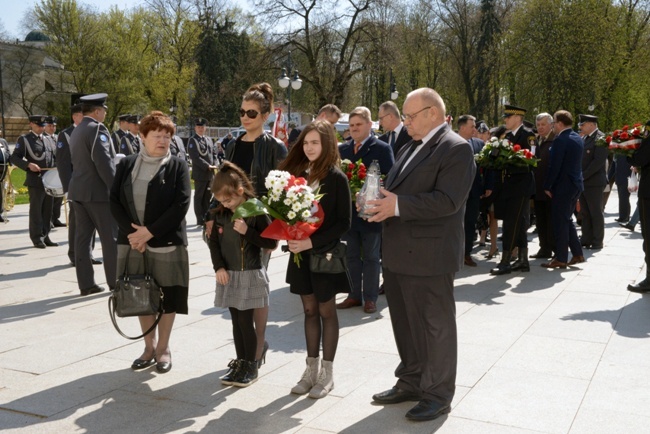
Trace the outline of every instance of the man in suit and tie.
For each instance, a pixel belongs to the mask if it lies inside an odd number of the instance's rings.
[[[544,186],[545,193],[551,198],[552,218],[556,247],[556,255],[550,262],[541,264],[546,268],[564,268],[575,263],[584,262],[583,252],[572,217],[577,201],[583,189],[582,166],[583,146],[583,140],[577,133],[572,130],[573,118],[570,112],[561,109],[554,114],[554,129],[556,136],[551,146],[549,166]],[[569,248],[573,255],[571,262],[568,261],[568,252]]]
[[[445,104],[437,92],[429,88],[420,88],[408,94],[403,106],[404,120],[414,141],[404,147],[385,182],[384,198],[369,202],[376,205],[376,212],[368,221],[383,222],[383,237],[382,258],[384,270],[384,285],[397,346],[401,361],[395,372],[398,380],[394,387],[373,396],[373,400],[380,404],[390,404],[408,401],[420,401],[405,416],[414,421],[431,420],[449,412],[454,393],[457,363],[457,339],[453,290],[454,274],[462,267],[464,252],[464,234],[463,223],[465,203],[474,180],[476,168],[472,149],[466,140],[454,133],[445,121]]]
[[[536,124],[538,135],[534,152],[536,158],[538,158],[538,163],[534,170],[535,185],[535,189],[534,205],[536,213],[536,224],[538,232],[539,249],[537,253],[530,255],[530,258],[539,259],[547,259],[552,257],[555,250],[555,239],[553,233],[553,229],[551,213],[551,200],[544,191],[544,185],[548,169],[550,158],[550,148],[555,136],[553,129],[553,116],[548,113],[541,113],[536,116]]]
[[[397,154],[400,148],[411,140],[407,129],[404,125],[401,119],[400,112],[396,104],[392,101],[383,102],[379,107],[378,117],[380,125],[385,132],[379,139],[389,144],[395,156]]]
[[[364,313],[376,313],[376,303],[379,293],[381,234],[381,223],[370,223],[360,218],[354,207],[351,228],[343,237],[347,244],[347,258],[352,284],[352,290],[348,297],[342,302],[337,304],[337,309],[344,309],[356,306],[361,306],[363,299]],[[349,115],[350,134],[353,139],[349,142],[339,146],[339,152],[342,159],[347,159],[354,163],[361,159],[364,165],[368,168],[375,159],[379,164],[382,175],[386,175],[392,167],[394,162],[393,152],[388,144],[371,135],[372,123],[370,110],[365,107],[357,107]]]
[[[480,199],[484,189],[483,183],[480,172],[477,167],[473,183],[466,204],[464,224],[465,232],[465,249],[464,264],[473,267],[478,266],[471,256],[476,231],[476,225],[480,210]],[[458,134],[469,143],[472,148],[474,155],[478,154],[484,146],[484,141],[475,137],[477,132],[476,125],[476,117],[469,115],[461,115],[458,119],[457,123],[458,129]]]
[[[107,111],[106,100],[108,95],[103,93],[84,96],[80,98],[84,117],[70,135],[70,148],[73,170],[69,185],[68,198],[73,204],[76,221],[75,244],[75,263],[79,289],[82,296],[102,292],[104,288],[96,284],[92,264],[92,242],[95,230],[99,234],[102,246],[106,279],[109,288],[113,288],[116,282],[117,252],[116,240],[117,234],[117,226],[110,212],[109,194],[115,174],[115,155],[109,132],[103,123]]]
[[[602,202],[604,189],[607,183],[606,164],[609,151],[606,146],[596,146],[596,142],[606,136],[598,128],[598,120],[597,116],[580,114],[579,130],[583,133],[584,148],[582,160],[582,169],[584,190],[580,196],[581,229],[582,229],[581,245],[588,249],[599,249],[603,248],[604,232],[604,215]]]

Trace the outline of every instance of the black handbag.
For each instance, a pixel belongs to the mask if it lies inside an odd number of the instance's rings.
[[[309,260],[309,266],[311,271],[315,273],[335,274],[342,273],[347,273],[348,270],[346,252],[347,254],[347,245],[339,241],[334,247],[323,252],[311,252]]]
[[[108,301],[109,313],[113,324],[118,333],[127,339],[136,340],[141,338],[150,333],[155,329],[161,318],[164,312],[163,307],[163,302],[164,296],[162,290],[148,271],[146,256],[146,251],[143,255],[144,267],[144,274],[138,274],[130,275],[128,272],[128,265],[131,248],[127,253],[123,275],[118,278],[116,285]],[[157,318],[152,326],[140,336],[134,337],[128,336],[122,332],[117,323],[115,316],[122,318],[127,317],[151,315],[157,315]]]

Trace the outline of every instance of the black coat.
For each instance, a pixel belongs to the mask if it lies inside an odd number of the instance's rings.
[[[639,168],[640,177],[638,193],[638,197],[645,199],[650,198],[650,136],[646,136],[642,141],[640,146],[631,157],[627,157],[627,163],[638,168]]]
[[[605,136],[600,130],[596,130],[590,135],[584,137],[584,149],[582,162],[583,182],[585,187],[603,187],[607,184],[606,163],[609,151],[607,147],[601,146],[596,146],[597,140]]]
[[[172,156],[151,180],[147,192],[144,220],[143,224],[154,236],[147,244],[152,247],[162,247],[176,245],[187,245],[185,216],[189,208],[190,202],[191,189],[188,165],[180,158]],[[138,222],[133,195],[131,174],[138,155],[132,155],[121,160],[117,167],[115,178],[110,195],[110,201],[111,213],[117,222],[119,231],[117,240],[117,244],[129,244],[127,236],[136,230],[130,225]]]

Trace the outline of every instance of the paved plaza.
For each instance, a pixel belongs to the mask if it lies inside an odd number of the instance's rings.
[[[130,369],[131,362],[141,354],[143,343],[125,340],[112,328],[107,309],[108,293],[79,297],[74,270],[68,262],[66,228],[53,229],[50,239],[62,245],[41,250],[32,247],[27,230],[28,205],[18,205],[9,213],[10,223],[0,225],[0,428],[3,432],[40,433],[282,433],[286,432],[315,433],[650,433],[650,297],[628,292],[625,286],[645,274],[640,229],[632,233],[616,224],[617,199],[614,191],[607,206],[605,248],[595,252],[585,251],[587,262],[565,270],[546,270],[533,260],[531,272],[492,277],[487,273],[499,259],[486,260],[487,249],[473,251],[479,267],[463,269],[457,276],[455,289],[459,338],[459,360],[456,395],[449,415],[424,423],[407,422],[404,415],[415,403],[380,406],[372,404],[371,395],[391,387],[398,359],[385,297],[380,295],[377,314],[368,315],[360,308],[339,311],[340,341],[334,365],[335,388],[324,400],[289,394],[306,365],[300,298],[290,294],[284,279],[288,255],[276,250],[270,264],[271,304],[267,335],[270,348],[258,382],[245,389],[221,386],[219,379],[234,354],[228,309],[213,308],[214,275],[207,247],[189,212],[190,314],[177,316],[171,343],[174,369],[161,375],[152,368],[136,372]],[[136,319],[121,320],[128,332],[137,332]],[[94,266],[98,282],[105,286],[103,266]],[[529,233],[531,254],[537,250],[536,237]],[[102,257],[99,241],[94,256]]]

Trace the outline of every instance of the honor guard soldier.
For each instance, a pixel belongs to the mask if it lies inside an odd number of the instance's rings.
[[[8,143],[5,139],[0,137],[0,217],[0,222],[5,222],[3,215],[6,210],[2,208],[4,205],[4,199],[3,195],[5,194],[4,187],[4,180],[8,175],[10,164],[10,160],[11,154]],[[0,127],[0,134],[2,130]],[[6,193],[9,194],[8,190]],[[8,222],[8,219],[5,221]]]
[[[31,132],[19,137],[10,161],[14,165],[23,169],[26,173],[25,185],[28,189],[30,205],[29,216],[29,233],[34,247],[43,249],[47,246],[57,246],[58,244],[53,242],[48,238],[51,227],[51,222],[53,198],[46,194],[42,179],[43,169],[54,168],[54,154],[51,147],[42,136],[45,124],[45,116],[39,115],[29,116]]]
[[[117,226],[111,215],[109,201],[110,190],[115,176],[115,155],[109,132],[103,123],[107,110],[106,102],[107,94],[103,93],[80,97],[84,117],[81,122],[72,132],[70,139],[73,171],[69,186],[68,199],[73,202],[76,221],[75,242],[75,263],[79,289],[82,296],[100,292],[105,289],[96,284],[91,259],[91,249],[94,230],[99,234],[102,246],[106,279],[109,287],[114,287],[116,281],[117,253],[116,239],[117,233]]]
[[[190,156],[192,164],[192,177],[195,186],[194,209],[197,221],[197,225],[203,226],[205,215],[208,209],[211,196],[210,189],[211,184],[218,161],[216,149],[211,138],[205,135],[207,121],[204,117],[195,119],[195,132],[190,138],[188,142],[188,152]]]
[[[529,167],[508,166],[501,173],[496,183],[495,212],[496,217],[503,220],[503,239],[502,244],[503,254],[500,262],[497,267],[491,270],[491,274],[496,275],[508,274],[512,271],[531,271],[528,259],[528,243],[526,234],[530,221],[530,198],[535,192],[535,184],[533,174]],[[503,116],[507,132],[505,136],[513,145],[518,145],[523,149],[531,149],[535,144],[535,133],[523,125],[523,118],[526,113],[526,109],[511,105],[504,105],[504,112]],[[511,266],[510,261],[511,253],[516,247],[518,251],[518,258]]]
[[[127,119],[127,123],[129,131],[126,134],[121,140],[120,149],[120,153],[127,155],[138,154],[140,150],[139,125],[140,116],[136,115],[130,115]]]
[[[179,136],[175,134],[171,139],[170,150],[171,154],[180,158],[184,161],[188,162],[188,157],[183,140]],[[174,128],[177,128],[176,123]]]
[[[122,139],[128,132],[128,125],[127,118],[131,116],[130,114],[122,114],[118,116],[119,125],[119,129],[112,133],[111,137],[116,154],[120,152],[119,149]]]
[[[50,147],[55,157],[55,167],[58,167],[58,162],[56,159],[56,147],[57,137],[56,133],[57,117],[53,116],[46,116],[45,121],[46,123],[44,128],[43,139],[44,143]],[[61,214],[61,210],[63,199],[63,197],[53,197],[53,206],[51,222],[54,227],[64,227],[67,225],[60,221]]]

